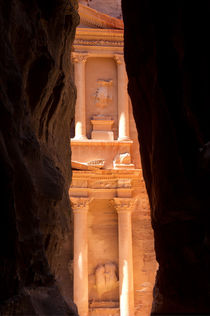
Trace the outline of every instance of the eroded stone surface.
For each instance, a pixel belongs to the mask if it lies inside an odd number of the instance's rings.
[[[209,254],[209,171],[208,144],[210,136],[209,114],[209,104],[210,100],[209,89],[210,82],[209,77],[209,47],[207,39],[209,35],[209,3],[205,1],[198,5],[181,1],[132,1],[122,0],[123,6],[125,29],[125,58],[129,80],[129,92],[131,97],[140,140],[142,164],[151,207],[152,223],[154,229],[156,254],[160,267],[157,274],[153,308],[153,313],[210,313],[209,287],[210,285],[209,268],[210,259]]]
[[[1,156],[0,173],[3,186],[1,192],[1,234],[0,238],[1,246],[0,257],[1,300],[5,302],[2,309],[4,315],[49,314],[59,310],[61,315],[72,315],[77,313],[70,310],[64,301],[65,298],[71,306],[71,293],[72,287],[68,268],[68,264],[72,257],[72,236],[70,210],[67,190],[68,190],[71,175],[69,162],[70,158],[69,138],[70,122],[73,116],[75,97],[75,89],[71,76],[70,53],[75,31],[75,27],[78,23],[77,2],[73,0],[35,1],[15,0],[11,1],[0,1],[0,71],[1,75],[0,84],[0,100],[1,104],[0,115],[1,132],[0,137]],[[44,310],[39,306],[46,303]],[[69,279],[68,286],[63,280]],[[58,281],[56,287],[54,279]]]
[[[118,18],[122,18],[121,5],[121,1],[119,0],[106,0],[106,2],[102,0],[79,0],[79,2],[88,6],[96,10],[104,13],[111,16]]]

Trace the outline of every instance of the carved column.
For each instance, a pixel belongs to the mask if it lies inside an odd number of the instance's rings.
[[[118,140],[129,140],[129,110],[128,106],[129,102],[128,102],[127,81],[127,75],[125,67],[124,59],[122,55],[115,55],[114,57],[117,63],[118,83]]]
[[[75,139],[86,139],[86,124],[85,93],[85,64],[88,56],[87,54],[73,53],[72,54],[72,59],[74,63],[75,67],[75,82],[77,90],[77,97],[75,109]]]
[[[134,304],[133,281],[133,266],[132,243],[132,235],[131,214],[134,208],[135,204],[135,200],[127,198],[114,198],[117,210],[118,216],[118,231],[119,253],[119,275],[120,289],[119,287],[120,293],[120,316],[134,316]]]
[[[87,216],[89,204],[89,199],[85,198],[70,198],[73,204],[74,220],[74,301],[78,307],[78,311],[80,316],[88,316],[88,236]]]

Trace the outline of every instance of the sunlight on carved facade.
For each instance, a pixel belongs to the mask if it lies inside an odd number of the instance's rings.
[[[82,263],[83,260],[81,252],[79,255],[78,262],[79,272],[79,276],[80,280],[82,280],[83,274],[83,264],[82,266],[83,262]]]
[[[74,213],[74,300],[78,307],[80,316],[118,316],[149,316],[152,300],[152,291],[156,267],[155,256],[153,246],[153,235],[150,220],[150,211],[141,169],[137,132],[127,91],[127,77],[123,55],[123,21],[95,10],[93,4],[87,7],[88,1],[83,1],[79,8],[81,20],[80,25],[77,29],[72,55],[77,93],[74,134],[71,139],[73,176],[70,191],[70,197]],[[109,9],[107,4],[104,13]],[[114,12],[114,6],[109,11]]]

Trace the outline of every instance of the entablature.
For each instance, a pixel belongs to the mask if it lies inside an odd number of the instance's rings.
[[[78,196],[85,197],[101,199],[100,198],[112,199],[116,197],[121,198],[131,198],[135,196],[136,189],[139,187],[140,182],[138,182],[138,178],[142,176],[142,172],[141,169],[135,169],[130,172],[125,170],[121,171],[122,170],[106,170],[86,171],[81,171],[73,170],[73,174],[71,187],[69,191],[70,197]]]
[[[119,52],[123,54],[124,40],[123,30],[116,30],[110,29],[112,30],[102,29],[81,28],[77,28],[76,33],[75,39],[73,45],[74,51],[87,51],[90,53],[94,54],[94,51],[97,51],[97,57],[99,57],[99,54],[98,56],[100,49],[102,54],[109,52],[110,54],[115,52],[119,54]]]

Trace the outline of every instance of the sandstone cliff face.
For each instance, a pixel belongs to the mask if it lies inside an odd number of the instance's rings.
[[[101,0],[79,0],[79,2],[88,6],[98,11],[114,17],[122,19],[121,2],[120,0],[105,0],[107,1]]]
[[[75,306],[69,308],[64,299],[71,305],[71,274],[69,273],[72,253],[72,234],[71,215],[68,194],[69,183],[71,178],[69,136],[70,123],[74,113],[75,89],[71,75],[70,54],[72,42],[74,38],[75,28],[78,23],[77,0],[35,0],[31,1],[23,0],[0,0],[0,7],[0,135],[0,143],[1,153],[0,174],[2,186],[1,193],[0,265],[1,307],[3,315],[46,315],[50,314],[69,315],[76,315]]]
[[[143,169],[151,206],[152,225],[154,229],[156,254],[159,265],[154,293],[153,313],[210,313],[210,299],[209,295],[210,283],[210,236],[210,212],[210,126],[209,121],[210,113],[210,50],[208,42],[210,25],[209,15],[210,11],[209,1],[204,1],[200,4],[187,3],[187,1],[132,1],[122,0],[125,29],[125,57],[129,81],[129,93],[132,100],[139,136]]]

